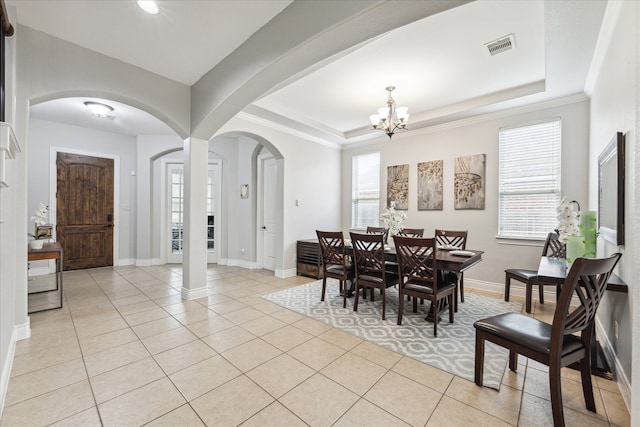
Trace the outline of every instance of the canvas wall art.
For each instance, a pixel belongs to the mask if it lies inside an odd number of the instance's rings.
[[[417,166],[418,177],[417,181],[418,193],[417,207],[419,211],[426,210],[443,210],[443,160],[419,162]]]
[[[395,202],[395,210],[408,210],[408,197],[409,175],[409,164],[405,165],[388,166],[387,185],[387,206],[391,206],[391,201]]]
[[[480,154],[478,155],[465,156],[455,158],[454,183],[455,209],[485,209],[485,172],[486,154]]]

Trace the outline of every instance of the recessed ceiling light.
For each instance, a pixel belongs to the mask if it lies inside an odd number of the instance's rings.
[[[116,117],[110,114],[114,110],[111,106],[101,103],[88,101],[83,104],[96,116],[102,118],[108,118],[112,119]]]
[[[140,8],[146,13],[154,15],[159,13],[159,9],[155,1],[149,0],[138,0],[137,3]]]

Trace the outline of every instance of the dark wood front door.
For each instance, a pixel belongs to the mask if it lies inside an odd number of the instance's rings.
[[[71,270],[109,266],[113,266],[113,209],[114,163],[112,159],[101,158],[65,153],[57,153],[57,210],[56,227],[57,239],[62,245],[64,252],[64,270]]]

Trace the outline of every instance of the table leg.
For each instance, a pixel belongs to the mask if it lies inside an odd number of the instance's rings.
[[[448,307],[448,303],[446,298],[443,298],[439,300],[438,299],[437,304],[438,322],[442,321],[441,320],[441,315]],[[431,303],[428,314],[425,320],[429,322],[433,322],[433,302],[431,302]]]

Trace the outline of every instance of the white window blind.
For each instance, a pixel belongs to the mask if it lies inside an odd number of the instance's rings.
[[[561,120],[515,128],[499,130],[499,207],[498,236],[508,238],[542,239],[557,227],[555,210],[560,201],[561,189]]]
[[[353,156],[352,161],[352,228],[364,228],[378,225],[379,208],[380,156],[379,152]]]

